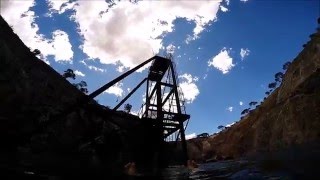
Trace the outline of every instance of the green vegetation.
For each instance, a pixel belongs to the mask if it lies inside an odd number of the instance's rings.
[[[35,55],[40,55],[41,53],[41,51],[37,49],[35,49],[31,52]]]
[[[281,84],[282,81],[284,77],[285,73],[291,64],[291,62],[287,61],[289,62],[284,63],[282,68],[283,70],[283,72],[278,72],[274,75],[275,81],[276,82],[269,83],[268,86],[269,90],[264,93],[266,94],[264,95],[269,96],[276,87]],[[241,113],[241,115],[245,115],[253,111],[255,109],[251,108],[254,106],[259,107],[258,102],[254,101],[253,101],[249,103],[250,108],[244,109]],[[264,99],[265,101],[267,97],[264,97]],[[242,117],[241,118],[242,120]]]
[[[124,105],[124,108],[125,112],[130,113],[131,109],[132,109],[132,105],[128,103]]]
[[[65,71],[64,72],[62,76],[67,79],[68,78],[70,78],[75,79],[75,75],[73,70],[72,69],[68,69]]]
[[[87,84],[85,81],[81,81],[78,83],[73,83],[74,86],[82,92],[86,94],[88,93]],[[67,69],[62,75],[63,77],[67,79],[68,78],[72,78],[74,80],[76,79],[76,75],[75,75],[73,70],[71,69]]]

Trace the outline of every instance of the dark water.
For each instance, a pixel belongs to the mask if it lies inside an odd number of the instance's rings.
[[[226,161],[216,162],[210,163],[200,164],[198,168],[190,169],[183,166],[172,166],[162,170],[159,175],[154,175],[146,173],[145,174],[141,173],[136,175],[130,178],[137,179],[156,179],[173,180],[198,179],[202,180],[215,179],[270,179],[274,180],[279,179],[295,179],[288,173],[277,171],[263,171],[262,169],[258,168],[256,163],[242,160],[243,161],[235,161],[229,160],[231,161]]]
[[[189,169],[184,166],[171,166],[155,173],[145,171],[141,170],[137,170],[137,174],[133,176],[121,175],[116,177],[110,174],[108,174],[102,178],[100,177],[96,177],[92,174],[88,176],[80,178],[91,179],[114,179],[143,180],[147,179],[172,180],[190,180],[197,179],[201,180],[218,179],[266,179],[270,180],[285,179],[317,179],[314,175],[307,176],[303,173],[299,176],[291,172],[281,169],[281,170],[276,168],[267,170],[263,168],[257,163],[252,161],[240,160],[235,161],[233,160],[228,161],[224,161],[208,163],[200,164],[198,168]],[[60,176],[39,174],[35,172],[25,170],[22,176],[9,176],[14,177],[20,179],[70,179],[71,177]],[[79,174],[83,174],[80,171]]]

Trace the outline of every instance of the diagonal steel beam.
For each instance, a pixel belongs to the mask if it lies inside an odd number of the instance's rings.
[[[132,69],[123,74],[106,84],[90,94],[89,96],[88,94],[89,99],[93,99],[94,98],[112,86],[126,77],[142,67],[158,57],[159,56],[155,56],[149,59]]]
[[[140,88],[140,87],[147,79],[148,78],[144,78],[130,93],[116,106],[113,108],[113,111],[115,111],[129,98],[136,90]]]

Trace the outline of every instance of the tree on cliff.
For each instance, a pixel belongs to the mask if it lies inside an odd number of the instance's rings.
[[[270,95],[270,92],[268,91],[264,93],[267,95]]]
[[[284,65],[283,63],[283,70],[287,70],[288,68],[291,64],[292,63],[288,61],[288,63],[287,61]]]
[[[275,82],[271,83],[268,85],[268,88],[273,89],[276,87],[277,83]]]
[[[226,127],[222,125],[221,125],[220,124],[217,128],[221,130],[222,130]]]
[[[72,69],[68,69],[65,71],[64,72],[62,76],[65,78],[70,78],[75,79],[75,75]]]
[[[86,94],[87,93],[88,93],[87,87],[87,83],[85,81],[81,81],[81,82],[74,84],[73,85],[77,87],[80,91]]]
[[[257,104],[259,102],[253,101],[249,103],[249,106],[253,106]]]
[[[127,113],[131,113],[130,112],[132,108],[132,105],[128,103],[124,105],[124,109]]]
[[[281,72],[279,72],[275,74],[275,81],[277,82],[281,82],[283,77],[284,77],[284,74]]]
[[[244,109],[241,113],[241,115],[243,115],[249,113],[250,109],[249,107],[248,109]]]
[[[42,54],[40,53],[42,52],[38,49],[34,49],[32,52],[35,56],[38,55]]]

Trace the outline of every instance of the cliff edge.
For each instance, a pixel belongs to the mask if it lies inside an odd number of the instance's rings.
[[[320,126],[320,31],[310,36],[311,40],[307,43],[305,47],[293,61],[287,70],[283,78],[281,85],[270,94],[265,101],[260,104],[260,106],[253,110],[241,120],[228,129],[224,130],[216,135],[205,138],[189,140],[188,146],[190,158],[195,160],[204,161],[210,159],[217,159],[217,157],[229,157],[236,158],[261,154],[277,152],[294,148],[308,149],[308,152],[312,153],[319,154]]]

